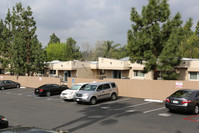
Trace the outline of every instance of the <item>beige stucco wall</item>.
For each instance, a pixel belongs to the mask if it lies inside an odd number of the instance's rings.
[[[124,70],[129,69],[129,61],[122,61],[114,59],[103,58],[99,57],[98,60],[99,62],[98,63],[99,69],[114,70]]]
[[[105,79],[101,80],[91,79],[73,78],[69,78],[68,83],[69,88],[72,84],[72,79],[74,79],[75,83],[87,82],[100,81],[114,81],[118,85],[119,93],[120,96],[132,97],[139,98],[145,98],[159,100],[165,100],[167,96],[171,95],[174,92],[179,89],[185,89],[183,88],[190,89],[198,89],[199,91],[199,82],[195,81],[174,81],[156,80],[145,80],[127,79]],[[176,86],[176,83],[180,83],[179,82],[183,84],[183,87],[181,88],[178,86]]]

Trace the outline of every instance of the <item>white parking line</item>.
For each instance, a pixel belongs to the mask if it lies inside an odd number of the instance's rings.
[[[143,112],[144,114],[156,111],[161,110],[167,108],[165,107],[161,107],[163,108],[159,108],[151,110],[150,110]]]
[[[104,105],[115,103],[120,102],[126,101],[132,98],[124,98],[126,99],[117,100],[109,102],[99,103],[101,104],[92,105],[92,107],[94,107]]]
[[[167,117],[171,116],[171,114],[166,113],[162,113],[157,115]]]
[[[116,109],[113,110],[123,110],[123,109],[135,107],[147,104],[151,103],[153,102],[144,102],[146,103],[142,103],[138,104],[125,107]]]

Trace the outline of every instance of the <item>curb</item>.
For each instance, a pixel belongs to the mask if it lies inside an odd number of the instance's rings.
[[[148,99],[144,99],[144,101],[154,102],[163,103],[163,100],[158,100]]]

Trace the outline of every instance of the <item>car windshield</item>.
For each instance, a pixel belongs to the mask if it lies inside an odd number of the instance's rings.
[[[191,95],[193,92],[185,90],[181,90],[177,91],[170,96],[175,97],[186,97],[186,98],[191,96]]]
[[[80,89],[82,85],[74,85],[68,90],[79,90]]]
[[[95,91],[95,90],[97,86],[98,85],[88,85],[83,89],[81,90],[88,91]]]

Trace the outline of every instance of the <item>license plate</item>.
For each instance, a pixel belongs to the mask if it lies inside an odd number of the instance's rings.
[[[76,99],[76,101],[81,101],[78,99]]]
[[[173,103],[178,104],[180,102],[173,100]]]

